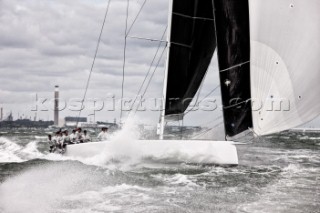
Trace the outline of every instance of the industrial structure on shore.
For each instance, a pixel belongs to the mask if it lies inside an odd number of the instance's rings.
[[[59,126],[59,86],[57,85],[55,86],[54,95],[54,124],[55,126]]]

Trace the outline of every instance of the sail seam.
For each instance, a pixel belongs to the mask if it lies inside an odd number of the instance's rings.
[[[188,48],[193,48],[189,45],[186,45],[181,43],[171,42],[167,42],[171,44],[180,46]]]
[[[232,108],[247,102],[251,100],[249,99],[246,100],[233,105],[227,106],[222,107],[225,109],[227,109]]]
[[[232,69],[237,67],[241,67],[241,66],[246,64],[249,63],[250,63],[250,61],[246,61],[246,62],[241,63],[233,66],[226,69],[220,70],[220,72],[224,72]]]
[[[182,17],[186,18],[195,19],[207,21],[214,21],[214,19],[201,17],[195,17],[186,15],[179,13],[175,13],[174,11],[173,15],[181,16]]]

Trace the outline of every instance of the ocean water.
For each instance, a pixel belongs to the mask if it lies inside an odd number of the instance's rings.
[[[150,160],[134,160],[110,159],[104,162],[88,162],[48,153],[48,145],[46,141],[46,133],[38,131],[0,131],[0,213],[18,213],[22,212],[39,213],[67,213],[136,212],[271,212],[320,212],[320,133],[298,133],[288,132],[262,138],[250,144],[237,146],[239,158],[239,166],[233,167],[223,167],[208,165],[199,165]]]

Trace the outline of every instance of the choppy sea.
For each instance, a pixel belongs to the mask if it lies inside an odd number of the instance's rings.
[[[75,160],[62,156],[48,153],[48,145],[45,132],[37,131],[10,131],[0,131],[0,213],[18,213],[22,212],[39,213],[66,213],[137,212],[270,212],[296,213],[301,212],[320,212],[320,133],[306,133],[288,132],[261,138],[250,144],[238,146],[239,166],[233,167],[223,167],[208,165],[194,165],[161,161],[122,162],[121,159],[114,159],[102,164],[87,163],[80,160]]]

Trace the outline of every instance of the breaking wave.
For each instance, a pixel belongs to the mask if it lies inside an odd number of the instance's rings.
[[[30,160],[36,158],[40,158],[44,156],[37,148],[37,143],[39,142],[34,141],[30,142],[25,146],[20,145],[16,143],[15,142],[3,137],[0,137],[0,162],[20,162]]]

